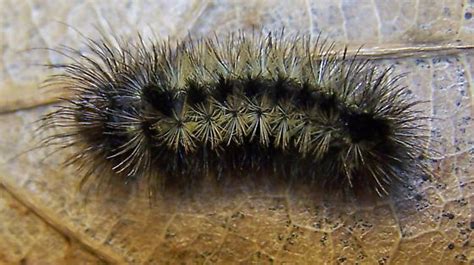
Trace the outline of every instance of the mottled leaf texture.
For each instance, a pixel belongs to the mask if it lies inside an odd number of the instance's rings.
[[[222,263],[379,264],[472,264],[474,260],[473,242],[474,218],[474,124],[473,119],[474,47],[474,0],[439,1],[435,0],[361,0],[229,1],[25,1],[1,0],[0,125],[0,264],[91,264],[112,263],[133,264]],[[94,38],[102,32],[134,37],[138,29],[145,37],[179,39],[189,34],[200,35],[218,34],[239,29],[250,30],[262,27],[316,35],[321,30],[330,39],[349,45],[349,53],[362,45],[361,56],[375,59],[377,64],[393,67],[396,73],[408,73],[402,84],[409,86],[416,98],[429,101],[421,109],[434,118],[430,123],[432,147],[438,151],[437,162],[433,164],[433,178],[414,176],[414,182],[402,188],[404,194],[373,202],[330,200],[321,200],[321,196],[303,188],[294,189],[261,183],[251,185],[244,175],[239,183],[220,189],[211,184],[199,187],[200,192],[180,197],[170,194],[159,196],[150,206],[147,195],[138,191],[117,191],[111,196],[88,196],[76,191],[79,179],[71,168],[61,168],[63,153],[51,154],[45,149],[29,151],[36,141],[33,122],[51,109],[46,103],[52,103],[56,94],[37,88],[52,73],[39,64],[62,62],[65,58],[54,52],[37,47],[57,48],[63,45],[79,48],[83,47],[81,34]]]

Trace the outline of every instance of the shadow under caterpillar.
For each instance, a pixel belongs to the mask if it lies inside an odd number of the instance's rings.
[[[411,98],[406,88],[399,85],[400,75],[394,75],[390,69],[378,69],[370,61],[347,55],[346,50],[336,50],[333,44],[306,36],[290,36],[282,34],[252,34],[236,33],[223,37],[191,38],[175,43],[169,41],[148,43],[140,37],[133,43],[119,41],[115,44],[108,39],[87,41],[91,56],[72,49],[66,51],[73,63],[49,65],[63,71],[51,79],[53,83],[68,93],[56,110],[43,117],[43,128],[60,127],[59,131],[43,139],[43,144],[64,148],[74,148],[66,163],[76,165],[84,182],[104,180],[123,183],[144,179],[148,182],[151,197],[159,187],[192,185],[207,175],[218,179],[245,176],[284,179],[346,193],[372,193],[382,196],[389,194],[392,186],[427,170],[421,157],[426,148],[428,137],[420,121],[427,118],[414,108],[420,102]]]

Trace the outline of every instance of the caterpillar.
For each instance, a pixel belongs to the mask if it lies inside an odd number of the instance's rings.
[[[67,92],[56,109],[42,118],[44,129],[57,128],[56,132],[43,139],[44,144],[72,150],[65,163],[75,165],[84,182],[105,179],[126,183],[144,179],[152,186],[164,186],[175,183],[193,183],[207,175],[218,179],[244,176],[292,179],[299,182],[350,193],[356,190],[386,196],[396,183],[403,183],[426,169],[422,157],[426,148],[427,140],[421,120],[426,119],[416,107],[420,102],[412,97],[399,81],[402,75],[394,75],[392,68],[380,69],[371,62],[347,53],[347,49],[336,49],[333,42],[303,35],[288,35],[284,33],[250,34],[239,32],[222,37],[187,38],[176,42],[167,41],[159,42],[145,41],[139,34],[136,42],[88,39],[87,44],[90,54],[86,55],[75,49],[65,49],[72,63],[49,65],[62,71],[49,81]]]

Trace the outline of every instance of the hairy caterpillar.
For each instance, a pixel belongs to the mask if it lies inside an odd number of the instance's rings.
[[[66,162],[76,165],[86,182],[90,177],[115,179],[122,182],[146,178],[152,186],[170,183],[188,183],[209,175],[218,178],[252,174],[256,179],[262,174],[276,178],[287,178],[344,191],[356,189],[373,192],[381,196],[389,194],[391,184],[403,181],[426,168],[418,158],[424,151],[427,139],[419,122],[424,117],[413,107],[420,102],[410,98],[406,89],[397,83],[401,76],[392,74],[391,69],[378,69],[368,61],[347,55],[346,50],[335,50],[334,45],[324,41],[313,41],[307,36],[267,35],[236,33],[222,38],[214,37],[195,40],[190,38],[180,42],[147,43],[141,37],[134,43],[89,40],[88,45],[92,54],[87,56],[76,50],[67,50],[73,63],[50,65],[64,71],[51,80],[69,93],[57,110],[43,117],[44,128],[61,127],[60,131],[43,140],[46,145],[56,145],[60,148],[73,147],[73,155]]]

